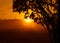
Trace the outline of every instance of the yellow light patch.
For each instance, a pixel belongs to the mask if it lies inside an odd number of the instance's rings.
[[[28,16],[27,19],[24,20],[27,22],[31,22],[31,20]]]

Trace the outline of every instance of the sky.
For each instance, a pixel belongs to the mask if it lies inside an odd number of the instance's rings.
[[[13,12],[13,10],[12,5],[13,7],[13,2],[12,1],[14,0],[0,0],[0,19],[19,19],[24,18],[20,16],[24,14],[21,14],[21,15],[17,12]]]

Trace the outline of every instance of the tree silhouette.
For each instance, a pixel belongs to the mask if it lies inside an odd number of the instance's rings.
[[[58,17],[58,0],[13,0],[13,12],[19,12],[19,13],[23,11],[24,13],[26,10],[25,17],[26,18],[28,17],[26,15],[28,14],[28,10],[31,9],[33,11],[30,15],[29,17],[33,19],[35,23],[36,21],[37,24],[41,24],[45,29],[46,30],[48,31],[51,41],[51,43],[57,43],[57,31]],[[35,17],[35,15],[36,13],[37,17]]]

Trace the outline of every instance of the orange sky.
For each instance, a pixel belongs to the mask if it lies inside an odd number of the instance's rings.
[[[0,0],[0,19],[21,19],[22,18],[20,14],[19,16],[19,13],[15,12],[13,12],[12,5],[12,0]]]

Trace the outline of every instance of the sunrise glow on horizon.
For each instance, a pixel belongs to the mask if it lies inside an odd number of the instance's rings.
[[[28,23],[34,22],[33,21],[31,18],[27,17],[27,18],[23,20]]]

